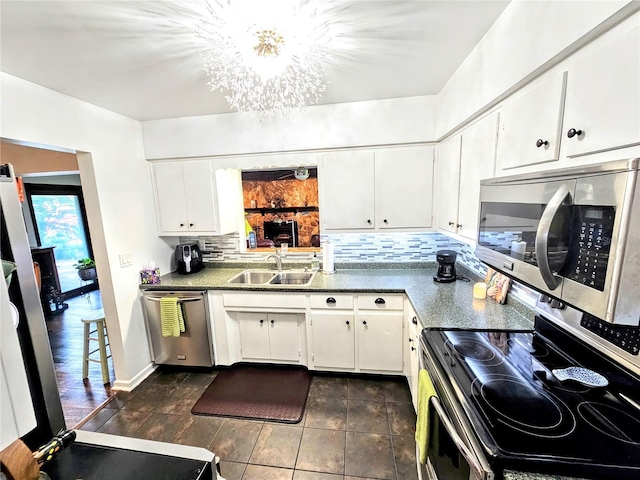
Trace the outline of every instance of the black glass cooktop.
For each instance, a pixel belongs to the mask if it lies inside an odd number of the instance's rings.
[[[595,478],[640,478],[640,411],[625,400],[623,396],[640,402],[639,378],[542,318],[537,318],[535,332],[482,331],[431,329],[423,332],[424,338],[450,379],[457,383],[461,402],[490,458],[508,468],[548,471]],[[561,382],[553,375],[552,370],[576,366],[590,369],[606,377],[610,383],[605,387],[590,387],[572,380]]]

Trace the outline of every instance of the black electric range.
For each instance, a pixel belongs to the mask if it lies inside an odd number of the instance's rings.
[[[423,341],[448,378],[489,462],[498,473],[507,469],[538,472],[588,478],[625,479],[640,479],[640,379],[637,375],[539,315],[535,321],[535,331],[522,331],[431,329],[423,331]],[[575,366],[584,367],[603,375],[609,382],[607,386],[591,387],[572,380],[560,382],[552,371]]]

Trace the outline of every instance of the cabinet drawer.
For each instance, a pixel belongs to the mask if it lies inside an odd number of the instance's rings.
[[[329,293],[321,295],[310,295],[310,307],[313,309],[324,309],[328,308],[333,309],[353,309],[353,296],[346,294],[336,294]]]
[[[358,309],[373,310],[403,310],[403,297],[400,295],[391,295],[373,294],[371,295],[359,295],[356,302]]]
[[[305,309],[305,294],[293,294],[289,295],[249,292],[246,293],[223,293],[223,302],[225,307],[247,307],[270,308],[296,308]]]

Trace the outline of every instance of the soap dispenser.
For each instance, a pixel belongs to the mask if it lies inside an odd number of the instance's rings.
[[[316,253],[315,252],[311,261],[311,269],[314,273],[315,272],[319,271],[320,267],[320,263]]]

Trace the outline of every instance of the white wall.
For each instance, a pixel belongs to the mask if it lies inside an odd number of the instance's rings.
[[[61,175],[57,174],[37,175],[28,174],[22,176],[24,184],[36,184],[74,186],[81,186],[81,179],[79,174],[69,174]]]
[[[155,260],[162,272],[168,272],[172,249],[157,236],[149,167],[145,160],[140,123],[130,119],[1,72],[0,137],[87,152],[79,155],[79,165],[94,247],[117,379],[116,387],[128,388],[138,375],[150,367],[150,357],[143,317],[139,300],[139,265],[151,259]],[[132,253],[133,266],[121,269],[118,255],[125,252]]]
[[[278,152],[330,148],[423,142],[433,140],[435,129],[435,96],[422,96],[395,99],[312,106],[299,116],[287,120],[278,118],[268,121],[238,113],[177,118],[142,122],[145,150],[148,159],[173,158],[268,152]]]
[[[556,0],[544,1],[513,0],[479,43],[450,79],[437,97],[436,139],[440,138],[460,125],[485,106],[504,94],[526,77],[621,10],[621,15],[638,7],[638,3],[627,0],[561,1]],[[614,23],[617,17],[613,17],[609,23]]]

